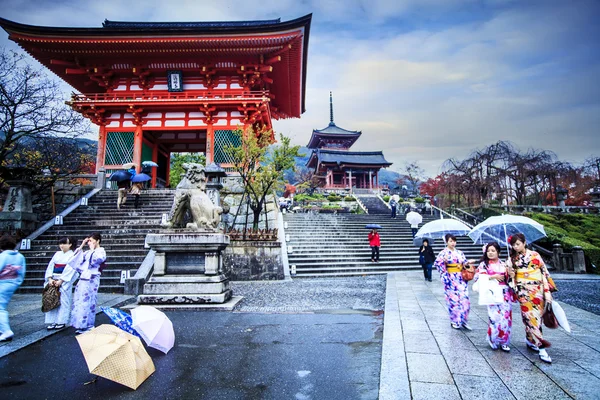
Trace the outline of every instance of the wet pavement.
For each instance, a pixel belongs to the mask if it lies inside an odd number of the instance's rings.
[[[157,370],[135,391],[103,378],[87,384],[95,378],[88,370],[72,329],[61,332],[0,360],[0,391],[2,398],[69,399],[125,398],[138,399],[158,398],[185,399],[376,399],[379,387],[382,323],[381,316],[360,313],[342,314],[269,314],[183,311],[166,311],[175,328],[176,346],[166,355],[152,348],[147,349]],[[97,320],[97,324],[109,322],[103,314]]]
[[[551,365],[543,363],[535,352],[528,350],[524,343],[525,334],[518,306],[513,306],[513,328],[511,352],[493,351],[486,342],[487,320],[487,307],[477,305],[477,293],[471,293],[471,312],[469,320],[472,332],[451,329],[443,296],[442,285],[436,272],[434,282],[424,282],[422,273],[410,272],[388,273],[384,326],[384,337],[380,383],[380,399],[600,399],[600,316],[561,302],[571,324],[572,335],[561,329],[544,329],[544,337],[553,344],[547,351],[554,361]],[[556,281],[560,290],[562,280]]]
[[[233,312],[188,311],[166,311],[176,329],[176,346],[166,355],[148,347],[157,371],[135,391],[89,373],[72,329],[55,332],[45,331],[39,295],[15,295],[9,307],[15,340],[0,345],[0,397],[45,399],[146,398],[150,396],[173,399],[376,399],[534,399],[551,398],[600,399],[600,316],[568,304],[578,304],[593,309],[600,289],[600,277],[553,274],[563,297],[559,297],[573,328],[571,336],[561,329],[543,331],[553,345],[548,351],[553,360],[552,366],[542,363],[536,354],[526,349],[519,309],[515,306],[512,352],[492,351],[485,341],[487,326],[487,307],[476,305],[477,297],[472,295],[471,332],[454,330],[450,327],[439,278],[427,284],[417,270],[378,276],[330,279],[299,279],[283,282],[232,282],[234,292],[245,297]],[[101,294],[100,305],[126,304],[134,299],[121,295]],[[108,323],[108,318],[100,313],[96,324]]]

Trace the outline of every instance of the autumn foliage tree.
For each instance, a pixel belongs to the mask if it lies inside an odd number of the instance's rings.
[[[280,135],[279,145],[274,145],[271,130],[248,128],[245,132],[239,129],[234,132],[240,139],[240,146],[226,145],[224,149],[233,159],[234,169],[240,176],[245,187],[245,193],[250,201],[249,205],[253,212],[253,228],[258,229],[261,214],[265,205],[266,197],[278,189],[282,189],[284,182],[284,171],[294,167],[295,157],[299,156],[299,146],[291,146],[290,138]]]

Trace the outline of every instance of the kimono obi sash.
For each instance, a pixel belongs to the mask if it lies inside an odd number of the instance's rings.
[[[22,266],[16,265],[7,264],[0,272],[0,280],[8,280],[17,279],[18,277],[18,272]]]
[[[67,264],[56,264],[54,265],[53,274],[62,274]]]
[[[538,268],[533,268],[528,266],[527,268],[521,268],[516,270],[516,279],[519,281],[523,281],[526,283],[530,283],[534,281],[542,281],[543,277],[542,276],[542,271]]]
[[[462,264],[454,263],[450,263],[446,264],[447,273],[457,273],[461,272],[462,268]]]

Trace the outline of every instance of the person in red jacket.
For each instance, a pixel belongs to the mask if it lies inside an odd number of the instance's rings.
[[[381,245],[380,236],[376,229],[372,229],[371,232],[369,232],[368,236],[369,244],[371,248],[372,253],[371,260],[373,262],[379,262],[379,249]]]

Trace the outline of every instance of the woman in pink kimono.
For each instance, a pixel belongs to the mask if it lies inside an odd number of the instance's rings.
[[[511,249],[510,259],[506,262],[510,278],[509,283],[515,291],[521,309],[522,319],[525,326],[526,338],[526,344],[532,351],[537,351],[541,360],[547,363],[553,362],[545,349],[552,345],[542,337],[542,316],[546,303],[552,303],[551,292],[556,291],[556,287],[549,273],[541,256],[537,252],[527,249],[525,236],[521,233],[517,233],[508,238]]]
[[[101,269],[106,258],[105,250],[101,247],[101,235],[98,233],[92,233],[89,237],[84,239],[81,245],[75,252],[68,265],[80,274],[79,281],[75,289],[73,300],[73,307],[71,315],[71,325],[77,329],[77,333],[82,333],[94,328],[97,296],[100,281]],[[89,250],[83,251],[85,245],[89,245]]]
[[[512,325],[512,304],[514,300],[514,293],[507,283],[508,279],[508,274],[506,264],[498,258],[501,250],[497,242],[485,244],[482,261],[477,270],[477,275],[487,275],[490,280],[497,280],[503,290],[504,298],[504,303],[488,305],[488,310],[489,324],[487,334],[487,341],[491,348],[495,350],[499,348],[506,352],[510,351],[510,344]]]
[[[470,309],[470,305],[467,282],[463,280],[461,271],[469,262],[466,258],[463,252],[455,248],[456,244],[456,237],[450,233],[445,236],[446,246],[438,255],[434,264],[440,273],[442,281],[444,285],[445,297],[449,313],[452,328],[457,329],[465,328],[467,330],[472,330],[468,323],[468,317]]]

